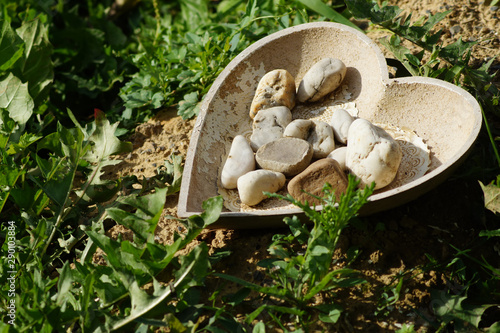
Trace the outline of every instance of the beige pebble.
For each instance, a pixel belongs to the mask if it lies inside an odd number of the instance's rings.
[[[253,150],[255,151],[263,145],[267,143],[278,139],[282,137],[284,130],[292,120],[292,115],[290,110],[284,106],[270,108],[265,110],[265,112],[258,112],[254,119],[252,127],[253,129],[250,139],[250,143]]]
[[[340,86],[346,74],[347,70],[346,66],[341,60],[333,58],[324,58],[313,65],[306,73],[300,83],[297,92],[297,100],[300,102],[314,102],[319,100]]]
[[[282,173],[261,169],[259,170],[251,171],[240,177],[237,182],[238,191],[241,202],[249,206],[255,206],[267,197],[263,192],[275,193],[284,186],[286,179]]]
[[[285,69],[277,69],[269,72],[264,75],[259,82],[251,105],[249,115],[253,119],[259,111],[276,106],[285,106],[291,110],[295,105],[296,86],[294,77]]]
[[[397,173],[402,157],[402,151],[399,145],[386,131],[364,119],[356,119],[350,127],[348,135],[348,141],[346,155],[346,165],[350,172],[361,180],[360,185],[362,187],[375,182],[375,189],[383,188],[393,181]]]
[[[222,170],[221,177],[221,183],[224,188],[233,189],[237,187],[237,181],[239,177],[255,169],[255,159],[253,151],[245,137],[241,135],[237,135],[233,140],[230,151]]]

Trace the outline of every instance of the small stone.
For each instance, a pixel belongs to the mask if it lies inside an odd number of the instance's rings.
[[[305,140],[308,138],[310,129],[313,125],[313,121],[312,120],[304,119],[297,119],[288,124],[283,133],[284,138],[285,137],[293,137]]]
[[[460,25],[456,25],[452,27],[449,30],[451,35],[453,36],[461,32],[462,31],[462,27]]]
[[[285,106],[291,110],[295,105],[296,87],[294,78],[286,69],[276,69],[265,74],[259,82],[251,105],[249,115],[253,119],[260,110],[278,106]]]
[[[336,160],[325,158],[326,159],[321,159],[313,163],[302,172],[293,178],[289,183],[287,187],[289,194],[297,200],[304,202],[307,200],[310,205],[319,205],[323,203],[320,201],[307,193],[321,197],[323,196],[323,188],[326,182],[331,185],[337,199],[340,200],[340,195],[346,191],[348,184],[348,180],[346,175],[341,168]]]
[[[233,140],[228,156],[221,173],[221,183],[224,188],[229,189],[233,189],[237,187],[237,181],[239,177],[255,169],[255,160],[253,151],[245,138],[241,135],[237,135]]]
[[[340,86],[346,74],[347,69],[345,65],[341,60],[332,58],[324,58],[316,63],[307,71],[299,85],[297,92],[297,100],[301,102],[307,102],[305,101],[313,102],[319,100]]]
[[[498,10],[500,8],[497,6],[490,6],[490,11],[494,12]]]
[[[349,128],[352,123],[354,119],[349,112],[343,109],[335,109],[333,112],[329,123],[333,129],[335,139],[339,142],[343,144],[347,144],[347,137]]]
[[[392,182],[396,175],[402,158],[402,151],[398,143],[383,129],[374,125],[365,119],[356,119],[352,124],[349,130],[346,157],[346,165],[350,172],[362,181],[360,183],[361,188],[375,182],[375,189],[380,189]]]
[[[279,106],[267,109],[262,112],[258,112],[253,121],[253,131],[250,140],[251,147],[255,151],[263,145],[269,142],[274,141],[282,137],[285,128],[292,120],[292,115],[290,110],[284,106]]]
[[[308,142],[312,145],[313,149],[313,158],[317,159],[321,158],[325,158],[329,153],[335,149],[335,143],[333,130],[331,126],[325,122],[321,121],[313,121],[314,126],[313,127],[311,133],[308,138]]]
[[[237,185],[239,196],[242,203],[251,206],[256,205],[266,198],[266,195],[262,193],[265,192],[275,193],[284,186],[286,180],[285,176],[281,173],[268,170],[264,170],[260,169],[246,173],[246,174],[238,178]]]
[[[304,170],[309,164],[313,155],[313,150],[310,144],[304,140],[296,138],[286,137],[266,144],[259,148],[255,155],[257,163],[261,168],[282,173],[286,176],[293,176]]]
[[[296,119],[287,126],[283,134],[284,137],[293,137],[306,140],[310,143],[313,149],[313,158],[317,159],[326,157],[331,151],[335,149],[335,143],[333,130],[331,126],[325,122],[312,120]]]
[[[327,157],[328,158],[336,160],[341,168],[341,169],[345,171],[347,169],[346,166],[346,157],[347,147],[343,146],[345,147],[341,147],[337,148],[330,153]]]

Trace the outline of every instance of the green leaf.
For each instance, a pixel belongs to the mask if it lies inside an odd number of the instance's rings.
[[[253,327],[252,332],[253,333],[265,333],[266,331],[266,327],[263,321],[260,321]]]
[[[184,100],[179,103],[178,112],[178,113],[182,118],[183,119],[187,119],[191,118],[199,113],[199,106],[200,102],[199,101],[198,92],[195,91],[184,95]]]
[[[307,7],[319,14],[335,22],[341,23],[345,25],[349,26],[362,32],[364,31],[348,19],[330,7],[320,0],[298,0]]]
[[[37,105],[41,103],[48,95],[54,75],[51,57],[52,53],[52,47],[48,38],[48,30],[47,25],[43,24],[39,18],[25,23],[15,31],[21,37],[25,45],[24,59],[20,62],[20,67],[23,81],[29,82],[29,93]]]
[[[470,324],[477,328],[484,312],[490,307],[496,305],[484,304],[479,304],[479,305],[467,303],[467,296],[445,294],[442,292],[433,292],[432,295],[433,300],[432,302],[435,314],[441,318],[446,323],[453,321],[455,321],[455,328],[464,327],[465,325]]]
[[[320,320],[326,323],[336,323],[340,317],[341,314],[343,310],[342,306],[333,303],[331,304],[322,304],[315,306],[315,309],[319,310],[320,312],[319,316],[318,316]]]
[[[8,21],[2,21],[2,25],[0,33],[0,74],[5,71],[11,68],[16,62],[19,59],[23,56],[24,48],[24,44],[22,40],[12,29]]]
[[[486,208],[495,213],[500,213],[500,187],[496,186],[493,182],[485,186],[483,183],[479,182],[480,185],[483,191],[484,197],[484,204]]]
[[[28,83],[22,83],[22,81],[11,73],[0,82],[0,108],[7,109],[10,118],[11,118],[19,124],[22,125],[26,124],[33,112],[34,106],[34,102],[29,93],[28,87]]]
[[[173,283],[173,287],[162,287],[156,279],[153,279],[154,290],[153,295],[150,295],[140,288],[140,287],[134,277],[128,276],[123,276],[125,284],[127,285],[130,291],[131,305],[131,310],[129,315],[122,319],[112,320],[105,325],[111,330],[116,330],[121,328],[135,320],[145,315],[150,311],[158,306],[162,305],[163,301],[172,293],[173,288],[177,288],[191,272],[196,262],[192,262],[185,270],[181,276]],[[96,331],[101,333],[101,330]]]

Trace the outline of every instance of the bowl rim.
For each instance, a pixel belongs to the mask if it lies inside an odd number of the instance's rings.
[[[202,102],[191,136],[185,162],[178,203],[178,210],[177,215],[181,218],[187,218],[193,215],[199,215],[203,211],[187,211],[189,190],[196,150],[200,138],[200,134],[207,112],[209,105],[219,89],[222,83],[238,64],[265,45],[277,39],[308,29],[337,29],[352,34],[370,47],[375,53],[379,66],[382,84],[386,87],[394,83],[401,84],[423,83],[438,86],[452,91],[464,97],[465,101],[472,106],[474,117],[474,123],[470,134],[461,148],[443,164],[415,180],[396,188],[372,195],[369,199],[369,203],[375,203],[422,186],[433,178],[437,178],[458,162],[466,158],[478,136],[482,125],[482,113],[479,103],[469,92],[451,83],[439,79],[417,76],[390,79],[386,59],[377,44],[365,34],[351,27],[339,23],[329,22],[313,22],[293,26],[273,33],[255,42],[240,53],[223,69],[214,82]],[[239,224],[232,225],[231,220],[238,218],[256,218],[295,215],[303,213],[298,207],[289,209],[283,209],[242,212],[222,211],[220,217],[221,222],[212,224],[209,228],[241,228]],[[317,210],[323,209],[321,205],[316,207]],[[281,220],[277,225],[285,225]],[[416,199],[411,197],[407,202]]]

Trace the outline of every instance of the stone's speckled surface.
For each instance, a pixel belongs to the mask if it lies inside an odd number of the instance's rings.
[[[285,137],[269,143],[261,147],[256,153],[256,161],[261,168],[283,173],[286,176],[293,176],[304,170],[309,165],[313,155],[313,151],[311,146],[307,141],[297,138]]]
[[[336,160],[325,158],[317,161],[308,166],[304,171],[292,178],[287,187],[288,191],[295,199],[303,202],[307,200],[312,205],[318,205],[322,204],[321,200],[315,198],[308,194],[309,193],[320,197],[324,196],[322,191],[325,183],[329,183],[334,191],[338,201],[340,199],[340,195],[346,191],[348,183],[347,176],[341,168]]]
[[[332,126],[334,132],[335,138],[339,143],[345,144],[347,143],[347,139],[349,128],[354,120],[350,113],[343,109],[337,109],[333,111],[329,124]]]
[[[279,106],[263,110],[262,112],[258,112],[253,121],[253,131],[250,140],[250,145],[254,151],[258,150],[263,145],[269,142],[274,141],[282,137],[285,129],[292,120],[292,113],[286,106]]]
[[[346,156],[346,165],[350,172],[361,180],[360,185],[363,187],[375,182],[375,189],[383,188],[392,182],[396,175],[402,158],[402,152],[398,143],[385,131],[381,128],[374,125],[365,119],[356,119],[349,128],[348,141]]]
[[[284,186],[286,180],[285,176],[281,173],[268,170],[261,170],[252,171],[238,178],[237,185],[239,195],[242,203],[249,206],[253,206],[258,204],[267,197],[262,193],[265,192],[275,193]]]
[[[265,109],[277,106],[285,106],[291,110],[295,105],[296,89],[294,77],[285,69],[277,69],[269,72],[264,75],[259,82],[252,101],[249,114],[252,119],[256,116],[259,111]]]
[[[347,70],[346,66],[340,59],[328,58],[324,58],[313,65],[304,76],[297,90],[297,100],[300,102],[314,102],[319,100],[340,86],[346,74]]]
[[[230,151],[223,168],[221,175],[221,183],[224,188],[229,189],[233,189],[237,187],[237,182],[238,178],[246,173],[255,169],[255,159],[254,154],[247,140],[243,136],[239,135],[233,139]]]

